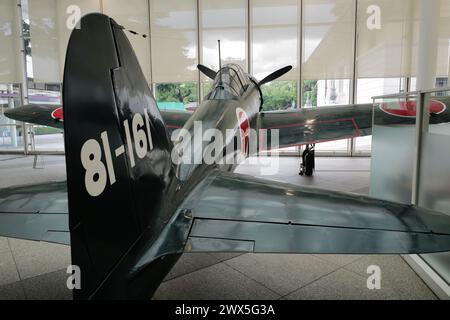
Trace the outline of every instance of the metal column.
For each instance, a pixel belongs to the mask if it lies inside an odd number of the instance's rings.
[[[25,36],[23,30],[23,18],[22,5],[21,0],[17,0],[17,16],[18,20],[17,25],[18,29],[20,32],[20,51],[22,56],[20,60],[22,72],[21,91],[21,101],[22,105],[29,104],[28,93],[28,87],[27,66],[25,46]],[[29,152],[28,147],[29,140],[28,131],[28,125],[25,123],[23,123],[23,130],[24,148],[24,152],[26,156]]]

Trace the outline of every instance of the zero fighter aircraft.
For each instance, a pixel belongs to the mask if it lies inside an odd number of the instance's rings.
[[[259,82],[244,73],[239,65],[229,65],[221,70],[222,75],[229,76],[238,81],[229,86],[229,90],[234,91],[235,99],[243,95],[239,92],[249,88],[258,91],[257,99],[261,109],[251,120],[250,124],[251,128],[267,135],[265,140],[270,139],[272,130],[278,130],[279,136],[279,148],[285,148],[295,146],[307,146],[304,155],[311,150],[313,145],[324,142],[372,135],[373,115],[377,124],[384,125],[414,125],[416,116],[416,102],[413,98],[408,101],[393,101],[381,103],[374,109],[372,104],[361,104],[323,107],[311,109],[309,108],[279,111],[262,111],[264,100],[260,87],[290,71],[291,67],[280,69]],[[31,104],[8,110],[4,113],[8,118],[23,122],[63,129],[64,125],[64,114],[62,106],[46,104]],[[433,97],[428,106],[430,114],[430,124],[450,123],[450,97]],[[184,127],[188,120],[192,118],[193,113],[188,111],[169,111],[159,110],[164,121],[169,136],[173,136],[174,132]],[[198,68],[206,75],[215,81],[213,92],[206,95],[206,100],[219,100],[210,96],[216,91],[220,79],[216,79],[220,73],[199,64]],[[302,172],[309,176],[313,175],[314,165],[314,152],[310,161],[303,159]],[[256,153],[269,150],[270,146],[261,143],[256,145]]]
[[[81,18],[81,28],[73,31],[68,46],[64,75],[63,94],[67,183],[53,183],[0,190],[0,236],[66,244],[71,245],[72,263],[81,269],[81,289],[74,291],[74,299],[142,299],[151,297],[171,268],[183,252],[312,253],[321,254],[404,254],[450,251],[450,216],[427,209],[343,193],[305,188],[231,173],[235,165],[174,163],[172,155],[184,138],[173,142],[169,138],[167,125],[158,108],[122,27],[105,15],[91,14]],[[196,123],[201,122],[204,127],[221,131],[234,130],[239,137],[250,126],[282,128],[296,122],[302,114],[261,114],[261,84],[231,64],[216,72],[203,68],[205,73],[215,80],[212,92],[189,119],[179,118],[185,133],[195,133]],[[281,144],[296,142],[295,131],[279,132]],[[241,146],[241,150],[229,149],[248,154],[249,150]],[[355,131],[354,121],[350,119],[348,127]],[[217,153],[217,157],[223,156],[227,151]]]

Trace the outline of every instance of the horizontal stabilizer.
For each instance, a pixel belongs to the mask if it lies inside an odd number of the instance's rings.
[[[68,211],[66,182],[58,182],[52,183],[10,188],[1,190],[0,197],[0,236],[14,238],[70,245],[70,238],[68,218]]]

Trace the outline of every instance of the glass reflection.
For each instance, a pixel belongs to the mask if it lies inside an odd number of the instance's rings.
[[[262,1],[252,1],[252,59],[253,75],[258,79],[262,79],[272,72],[287,65],[291,65],[295,68],[283,79],[294,80],[298,77],[298,46],[299,28],[298,24],[299,18],[299,5],[297,0],[262,0]]]
[[[353,61],[352,62],[353,50],[352,46],[354,35],[354,25],[355,21],[354,12],[355,1],[351,0],[331,1],[333,0],[304,0],[303,45],[303,71],[305,79],[334,79],[351,78]]]
[[[185,82],[196,81],[198,76],[196,71],[197,59],[197,18],[196,1],[192,0],[177,1],[175,0],[151,0],[151,26],[153,82]]]
[[[19,78],[18,73],[18,56],[17,52],[19,52],[18,43],[19,36],[14,17],[16,16],[16,5],[15,1],[9,0],[2,0],[0,3],[0,83],[7,83],[18,82]]]
[[[224,1],[212,0],[201,1],[201,23],[202,45],[202,63],[208,67],[215,70],[219,70],[219,60],[217,39],[221,41],[222,64],[238,64],[245,70],[247,69],[246,52],[246,48],[247,38],[246,34],[247,16],[247,1],[241,0]]]
[[[10,109],[12,109],[20,105],[20,87],[12,85],[0,85],[0,150],[14,150],[23,149],[23,144],[22,125],[19,123],[4,116],[4,112]]]

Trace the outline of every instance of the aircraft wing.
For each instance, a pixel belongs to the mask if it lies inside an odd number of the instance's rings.
[[[214,171],[189,194],[181,208],[194,212],[185,252],[243,252],[266,253],[339,253],[344,254],[421,253],[450,250],[449,216],[418,207],[369,198],[364,196],[307,188],[254,178],[249,176]],[[70,245],[66,182],[59,182],[5,189],[0,192],[0,236]]]
[[[29,104],[16,108],[5,111],[5,116],[11,119],[23,122],[46,126],[63,129],[63,122],[57,119],[52,116],[55,111],[61,107],[57,105],[35,104]]]
[[[6,111],[5,114],[8,118],[19,121],[29,123],[63,129],[63,121],[55,119],[54,113],[57,109],[61,109],[61,116],[62,112],[61,106],[56,105],[36,104],[30,104]],[[187,121],[191,116],[193,112],[185,111],[173,111],[170,110],[166,111],[160,111],[170,134],[174,130],[182,128]]]
[[[1,190],[0,195],[0,236],[30,240],[49,242],[70,245],[70,239],[66,182],[58,182],[22,187],[18,187]]]
[[[414,206],[373,199],[358,195],[312,189],[264,180],[237,174],[217,172],[206,178],[190,195],[182,207],[193,211],[193,220],[188,242],[185,251],[196,252],[217,252],[292,253],[353,254],[374,254],[419,253],[450,250],[449,216]]]
[[[414,206],[401,204],[350,194],[307,188],[269,181],[238,174],[215,172],[201,182],[188,196],[182,207],[193,211],[193,219],[186,248],[189,252],[244,252],[267,253],[339,253],[344,254],[421,253],[450,250],[449,219],[446,215]],[[70,244],[66,182],[60,182],[5,189],[0,192],[0,236],[64,244]]]
[[[279,129],[279,144],[280,148],[300,145],[310,144],[363,136],[371,134],[372,128],[372,114],[373,108],[372,104],[363,104],[359,105],[353,105],[311,108],[305,108],[293,110],[266,112],[261,112],[261,129],[267,129],[270,143],[271,130]]]

